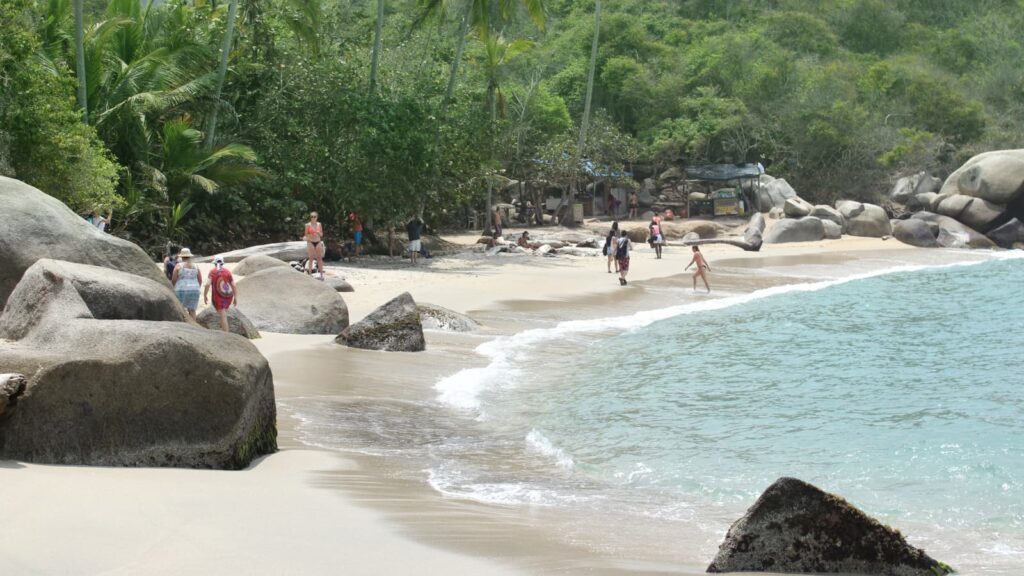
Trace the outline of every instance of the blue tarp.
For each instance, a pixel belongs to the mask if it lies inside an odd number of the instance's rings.
[[[756,164],[748,163],[742,163],[740,164],[717,164],[695,165],[684,167],[687,179],[695,180],[718,181],[725,181],[746,178],[758,178],[761,172]]]

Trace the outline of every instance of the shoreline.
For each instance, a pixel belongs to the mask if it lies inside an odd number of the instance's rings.
[[[436,396],[435,382],[459,369],[483,365],[486,359],[470,352],[484,341],[568,319],[595,318],[640,311],[655,298],[684,297],[690,275],[679,275],[690,251],[668,250],[660,263],[644,248],[636,251],[630,287],[622,289],[604,269],[604,257],[541,259],[528,256],[499,257],[495,263],[473,257],[429,270],[384,270],[354,266],[340,267],[357,292],[343,294],[355,320],[408,287],[418,301],[441,305],[482,319],[485,327],[479,334],[428,333],[428,352],[412,354],[357,351],[333,345],[332,336],[267,335],[256,343],[275,371],[280,451],[242,472],[66,467],[2,462],[0,472],[9,489],[3,503],[21,532],[0,545],[0,554],[34,573],[63,573],[89,567],[112,573],[142,569],[155,573],[251,572],[332,573],[342,567],[350,574],[429,571],[454,574],[551,572],[601,574],[703,573],[703,566],[636,558],[638,551],[575,549],[551,539],[551,532],[570,527],[546,511],[489,505],[442,496],[422,482],[402,477],[379,455],[304,447],[291,404],[315,398],[342,398],[354,405],[383,399],[401,405]],[[704,248],[712,266],[712,297],[779,284],[781,268],[810,279],[828,267],[875,268],[911,260],[932,264],[990,259],[986,253],[914,249],[890,240],[854,239],[767,247],[763,253],[744,253],[722,246]],[[46,535],[65,544],[62,554],[45,554]]]

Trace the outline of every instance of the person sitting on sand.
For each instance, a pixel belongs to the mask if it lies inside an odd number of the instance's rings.
[[[318,216],[317,212],[310,212],[310,221],[306,223],[304,238],[307,243],[307,264],[305,268],[306,274],[312,274],[312,267],[315,262],[322,281],[324,275],[324,267],[322,253],[323,230],[321,224],[318,220]]]
[[[629,271],[631,242],[625,230],[619,232],[620,235],[617,241],[616,250],[616,258],[618,265],[620,285],[624,286],[628,284],[626,277]]]
[[[695,245],[692,247],[693,257],[691,261],[683,270],[687,270],[691,265],[697,264],[697,270],[692,274],[693,284],[693,288],[695,292],[697,288],[697,280],[698,276],[702,279],[706,287],[708,293],[710,293],[710,288],[706,277],[705,270],[710,271],[710,268],[706,260],[700,251],[699,246]]]
[[[196,320],[196,314],[202,282],[199,269],[191,262],[192,254],[189,248],[182,248],[176,256],[181,260],[175,266],[171,275],[171,280],[176,296],[188,313],[192,320]]]
[[[543,244],[539,243],[535,243],[530,241],[529,232],[524,230],[521,236],[517,240],[517,245],[522,248],[532,250],[539,248]]]
[[[224,332],[229,332],[229,327],[226,312],[233,302],[237,308],[237,289],[230,271],[224,267],[224,258],[219,255],[214,258],[214,269],[210,271],[208,282],[203,288],[203,296],[204,304],[208,304],[208,295],[213,285],[213,305],[219,316],[221,328]]]

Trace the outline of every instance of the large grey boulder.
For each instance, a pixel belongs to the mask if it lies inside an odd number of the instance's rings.
[[[126,272],[151,279],[170,290],[169,283],[158,267],[141,248],[129,242],[98,230],[58,200],[18,180],[0,176],[0,280],[0,308],[4,304],[25,271],[42,257],[92,265]]]
[[[424,303],[420,303],[417,307],[419,312],[422,325],[424,329],[428,329],[461,332],[471,332],[479,329],[481,325],[467,315],[436,305]]]
[[[833,222],[840,226],[841,229],[845,227],[845,219],[841,213],[835,208],[825,205],[818,205],[813,207],[809,215],[824,220],[828,220]]]
[[[323,282],[304,274],[298,273],[288,267],[274,267],[259,271],[238,281],[238,307],[253,323],[259,330],[291,334],[336,334],[349,325],[348,309],[341,295]]]
[[[911,176],[905,176],[898,178],[889,193],[889,198],[893,201],[904,205],[913,195],[920,177],[919,173]]]
[[[980,232],[985,233],[992,229],[1002,218],[1005,211],[1005,207],[999,206],[981,198],[974,198],[961,213],[958,219],[968,226]]]
[[[0,419],[8,418],[16,408],[18,399],[23,395],[27,385],[27,381],[23,374],[8,373],[0,374]]]
[[[925,211],[912,214],[911,219],[921,220],[932,225],[937,226],[936,239],[940,246],[950,248],[994,248],[995,244],[990,239],[953,218]]]
[[[964,210],[971,204],[974,198],[960,194],[953,194],[942,198],[937,205],[937,213],[955,219],[959,219]]]
[[[777,221],[763,236],[764,242],[770,244],[796,242],[817,241],[824,238],[824,228],[820,219],[809,216],[798,220],[788,218]]]
[[[237,469],[248,465],[253,458],[276,450],[276,410],[271,372],[266,359],[245,339],[217,333],[153,312],[162,308],[158,301],[142,309],[145,320],[120,318],[125,308],[110,300],[129,300],[149,291],[146,279],[127,274],[120,278],[127,286],[121,294],[81,281],[84,273],[74,277],[66,272],[76,266],[62,261],[56,267],[44,259],[17,285],[0,320],[0,366],[25,376],[27,385],[14,414],[0,422],[0,457],[45,463],[129,466],[175,466]]]
[[[405,292],[375,310],[365,318],[342,331],[336,338],[336,342],[350,347],[374,350],[414,352],[425,350],[425,343],[420,315],[415,302],[410,294]]]
[[[249,247],[221,254],[226,263],[236,263],[254,255],[263,255],[287,262],[308,258],[307,243],[303,241],[290,241]],[[194,258],[194,262],[207,262],[212,261],[212,255],[201,258]]]
[[[931,211],[938,194],[934,192],[926,192],[914,195],[906,204],[907,211],[914,212],[924,210]]]
[[[49,321],[58,322],[68,318],[92,318],[108,320],[146,320],[168,322],[185,322],[189,316],[166,285],[143,277],[102,267],[54,260],[43,258],[30,267],[9,297],[8,305],[0,316],[0,338],[19,340],[35,328]]]
[[[239,335],[251,340],[261,338],[261,335],[255,325],[236,307],[233,306],[226,310],[226,316],[230,333]],[[197,323],[210,330],[221,330],[220,319],[218,312],[214,307],[210,306],[201,311],[197,316]]]
[[[247,276],[264,269],[276,267],[289,267],[288,263],[280,259],[263,254],[257,254],[247,257],[240,261],[233,270],[233,274],[241,276]]]
[[[354,292],[354,287],[344,278],[336,276],[327,276],[324,280],[325,284],[338,292]]]
[[[821,220],[824,232],[824,239],[841,239],[842,235],[842,227],[833,221],[829,220]]]
[[[922,220],[910,218],[912,219],[898,220],[893,227],[893,235],[897,240],[910,245],[918,247],[938,247],[939,245],[936,240],[936,234],[933,233],[930,224]]]
[[[947,178],[940,191],[942,195],[960,194],[984,199],[999,205],[1008,205],[1024,192],[1024,149],[1016,149],[987,152],[974,156]]]
[[[1024,225],[1019,219],[1015,218],[1004,224],[986,234],[997,246],[1004,248],[1013,248],[1015,243],[1024,242]]]
[[[846,222],[845,233],[855,236],[880,238],[891,234],[892,230],[888,215],[882,207],[872,204],[847,201],[841,201],[836,204],[839,211],[844,217]]]
[[[888,576],[943,576],[954,571],[949,566],[930,557],[922,550],[908,544],[900,532],[880,523],[841,498],[795,478],[782,477],[769,486],[744,515],[732,525],[707,571],[711,573],[734,572],[761,572],[866,574]]]
[[[785,201],[791,198],[797,197],[797,193],[789,184],[785,179],[769,179],[762,177],[760,189],[758,189],[756,198],[758,211],[763,212],[768,212],[773,208],[784,209]]]
[[[929,193],[937,193],[941,188],[943,184],[943,180],[923,172],[922,172],[917,175],[920,177],[913,191],[913,196]]]
[[[814,208],[814,206],[808,202],[798,197],[793,197],[786,200],[783,206],[785,216],[789,218],[801,218],[809,215]]]

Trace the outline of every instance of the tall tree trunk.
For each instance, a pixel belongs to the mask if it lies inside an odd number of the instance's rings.
[[[369,90],[372,95],[376,90],[381,45],[382,29],[384,17],[384,0],[377,0],[377,15],[371,64],[370,78],[369,83]]]
[[[218,111],[218,105],[226,75],[227,64],[232,43],[234,23],[237,11],[238,0],[231,0],[229,6],[228,15],[224,37],[222,45],[218,70],[217,81],[214,97],[214,107],[209,118],[205,141],[205,145],[207,149],[212,149],[214,141]]]
[[[447,109],[454,94],[454,90],[461,61],[465,45],[468,26],[468,15],[463,13],[460,23],[458,41],[455,56],[452,63],[448,82],[444,99],[443,100],[439,116],[439,120],[443,120],[446,116]]]
[[[584,111],[582,119],[579,139],[576,156],[575,175],[569,193],[569,203],[567,215],[564,221],[566,226],[575,226],[574,212],[575,194],[579,178],[579,162],[582,160],[591,111],[592,96],[597,54],[599,41],[600,19],[600,0],[595,0],[595,9],[594,32],[590,58]]]
[[[78,82],[77,95],[77,99],[80,110],[81,108],[83,122],[88,123],[87,94],[87,84],[85,68],[84,41],[83,0],[73,0],[74,24],[75,32],[76,68],[76,73]]]

